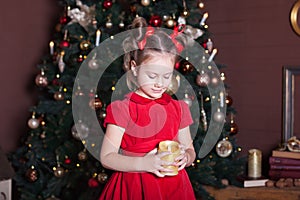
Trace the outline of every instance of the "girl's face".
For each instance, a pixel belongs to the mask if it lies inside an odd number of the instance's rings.
[[[170,54],[159,54],[159,56],[155,55],[150,57],[145,61],[142,62],[140,66],[136,66],[132,67],[133,72],[137,79],[138,88],[137,93],[142,96],[151,99],[155,99],[160,98],[167,89],[172,79],[175,61],[174,56]]]

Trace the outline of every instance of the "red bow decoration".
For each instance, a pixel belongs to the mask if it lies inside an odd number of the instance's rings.
[[[176,40],[176,38],[179,34],[183,32],[185,27],[182,24],[182,26],[175,26],[173,32],[170,36],[170,37],[172,41],[176,47],[179,54],[184,48],[184,47],[180,42]],[[179,31],[178,32],[179,28],[179,27],[182,29]]]
[[[147,37],[148,37],[154,34],[154,28],[152,26],[148,26],[147,29],[147,30],[143,39],[143,41],[142,39],[139,43],[138,41],[138,46],[140,50],[143,50],[145,46],[147,41]]]

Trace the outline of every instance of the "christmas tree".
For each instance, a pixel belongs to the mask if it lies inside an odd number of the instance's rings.
[[[101,143],[101,136],[98,129],[104,130],[102,123],[106,114],[106,108],[113,98],[119,98],[129,91],[116,90],[118,84],[122,84],[122,77],[124,73],[122,66],[122,56],[112,58],[115,53],[101,45],[106,41],[113,45],[119,45],[120,39],[117,34],[125,31],[135,17],[140,16],[144,17],[151,26],[169,29],[171,33],[174,29],[179,27],[190,38],[202,47],[203,51],[197,52],[193,49],[185,49],[181,55],[182,59],[176,65],[176,71],[169,92],[174,98],[182,98],[190,107],[194,122],[191,128],[195,147],[198,157],[192,166],[187,169],[196,194],[204,199],[212,199],[202,186],[207,185],[218,187],[224,187],[229,184],[239,185],[235,178],[244,171],[244,159],[239,156],[241,149],[236,142],[235,136],[238,132],[238,127],[234,121],[236,110],[232,107],[233,99],[229,96],[227,84],[223,84],[226,75],[222,71],[225,66],[213,63],[217,50],[214,45],[206,23],[208,16],[202,1],[186,0],[134,0],[130,1],[98,0],[60,0],[60,4],[64,9],[54,30],[53,39],[49,44],[49,54],[45,55],[38,67],[41,72],[36,76],[35,83],[41,94],[37,104],[30,109],[31,116],[28,122],[29,129],[22,139],[22,146],[13,153],[10,158],[17,174],[15,180],[18,191],[18,199],[30,200],[43,199],[97,199],[111,172],[101,166],[98,156]],[[93,112],[99,126],[94,126],[81,115],[87,112]],[[100,74],[101,76],[95,86],[85,84],[89,78]],[[82,66],[86,66],[83,75],[79,77],[78,73]],[[80,114],[74,114],[74,108]],[[214,123],[219,124],[215,128]],[[200,66],[196,68],[195,63]],[[189,88],[184,87],[189,84]]]

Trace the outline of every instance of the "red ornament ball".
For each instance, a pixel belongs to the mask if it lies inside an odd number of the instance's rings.
[[[68,22],[68,18],[66,16],[62,16],[62,18],[61,16],[59,20],[60,24],[66,24]]]
[[[161,17],[157,15],[153,15],[150,19],[149,22],[152,26],[156,27],[160,27],[162,25],[162,21]]]
[[[71,45],[70,44],[68,41],[64,40],[60,42],[60,48],[67,48]]]
[[[52,85],[56,85],[56,86],[60,85],[60,82],[58,78],[54,78],[52,81]]]
[[[103,6],[106,10],[107,9],[111,8],[113,3],[112,2],[111,0],[106,0],[103,2]]]
[[[70,158],[66,158],[64,161],[65,164],[70,164],[71,163],[71,159]]]
[[[79,55],[78,59],[77,57],[77,62],[80,63],[84,61],[84,57],[81,55]]]
[[[91,177],[88,181],[88,186],[92,188],[93,187],[98,187],[99,185],[98,181],[96,179],[92,178]]]

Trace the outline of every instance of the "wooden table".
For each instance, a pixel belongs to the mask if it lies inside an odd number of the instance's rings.
[[[230,186],[227,187],[222,189],[218,189],[208,186],[204,186],[207,191],[217,200],[300,200],[300,187],[287,187],[283,188],[271,187],[257,187],[241,188]]]

